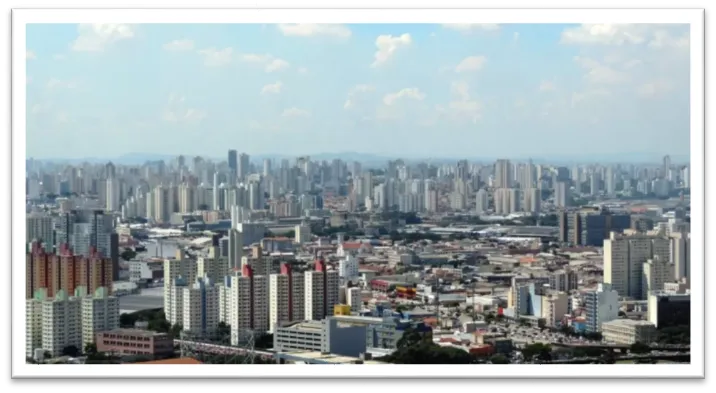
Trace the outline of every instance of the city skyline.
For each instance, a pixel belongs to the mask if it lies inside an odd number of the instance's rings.
[[[44,24],[27,27],[27,156],[37,158],[115,157],[137,151],[167,155],[190,154],[222,158],[227,147],[259,156],[273,154],[292,156],[314,152],[335,153],[355,150],[370,155],[404,157],[520,157],[638,155],[683,157],[689,155],[689,25],[564,25],[560,24],[450,25],[426,24],[343,25],[123,25],[85,26]],[[56,147],[70,138],[74,143],[71,151],[57,151]],[[95,139],[100,129],[106,143],[98,144]],[[407,141],[411,150],[399,152]]]

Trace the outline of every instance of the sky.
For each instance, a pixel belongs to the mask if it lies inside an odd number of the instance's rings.
[[[689,26],[645,24],[622,25],[506,24],[358,24],[352,25],[300,24],[177,24],[101,25],[35,24],[27,25],[27,156],[37,158],[117,157],[132,152],[223,157],[229,148],[255,155],[292,155],[355,152],[406,158],[541,157],[626,156],[636,154],[689,156]]]

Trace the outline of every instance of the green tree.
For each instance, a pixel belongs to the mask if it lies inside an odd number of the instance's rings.
[[[84,348],[84,353],[85,355],[89,355],[96,354],[97,352],[97,347],[95,343],[87,343]]]
[[[416,344],[402,347],[398,349],[390,355],[380,359],[390,363],[399,364],[471,364],[475,362],[474,357],[462,349],[451,347],[442,347],[428,340],[424,340]]]
[[[120,315],[120,327],[126,328],[130,327],[134,327],[135,321],[136,323],[136,318],[133,314],[123,313],[121,314]]]
[[[62,356],[66,356],[75,357],[79,356],[80,352],[80,351],[77,347],[73,345],[69,345],[69,346],[64,347],[61,352]]]
[[[230,337],[230,325],[229,325],[223,321],[222,321],[218,323],[217,332],[217,336],[221,339],[228,337]]]
[[[161,322],[166,322],[166,325],[170,325],[167,331],[172,337],[179,338],[183,329],[182,325],[177,323],[172,326],[168,321],[163,321]]]
[[[266,333],[268,334],[263,334],[258,337],[255,341],[255,347],[258,349],[266,349],[273,348],[273,344],[274,338],[273,334],[272,334]]]
[[[128,248],[125,248],[123,252],[120,255],[121,258],[126,261],[129,261],[135,258],[137,254],[136,252]]]
[[[552,355],[551,354],[552,350],[551,346],[545,344],[539,343],[535,343],[526,345],[521,351],[524,358],[529,361],[534,360],[548,361],[552,359]]]
[[[636,342],[630,346],[630,352],[636,354],[644,354],[652,352],[650,346],[639,342]]]
[[[429,340],[428,335],[419,331],[413,327],[409,327],[404,330],[402,337],[398,341],[396,345],[398,349],[413,346]]]

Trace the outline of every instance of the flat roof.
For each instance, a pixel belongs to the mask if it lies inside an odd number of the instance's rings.
[[[178,358],[159,360],[143,362],[133,363],[134,364],[180,364],[185,365],[204,364],[197,359],[186,357]]]
[[[637,326],[644,326],[648,325],[655,326],[651,322],[643,320],[620,319],[619,319],[618,319],[607,322],[604,322],[603,325],[605,324],[616,325]]]
[[[360,359],[356,357],[345,356],[334,354],[326,354],[319,352],[283,352],[277,355],[284,357],[293,358],[290,360],[301,361],[316,361],[334,364],[353,364]],[[373,360],[365,360],[363,364],[387,364],[384,362]]]
[[[148,337],[164,335],[167,335],[167,333],[161,333],[149,330],[138,329],[126,328],[120,328],[112,330],[99,333],[106,334],[122,334],[142,336]]]

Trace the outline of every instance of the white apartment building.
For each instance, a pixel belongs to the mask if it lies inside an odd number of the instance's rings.
[[[558,326],[561,322],[565,315],[569,313],[569,296],[564,292],[558,292],[554,291],[542,296],[542,304],[541,306],[542,316],[545,320],[547,326],[554,327]]]
[[[53,250],[54,242],[54,229],[52,216],[40,213],[31,213],[26,218],[26,242],[30,243],[34,240],[38,240],[42,242],[43,249],[50,254]]]
[[[662,260],[657,256],[653,259],[648,259],[643,265],[642,299],[648,299],[648,294],[652,291],[660,291],[664,289],[664,284],[673,281],[674,273],[674,265],[667,260]]]
[[[92,296],[87,296],[84,287],[78,287],[75,292],[75,296],[68,296],[66,291],[60,289],[54,298],[47,298],[45,289],[40,289],[36,291],[33,298],[26,301],[26,356],[33,357],[35,349],[43,349],[49,352],[53,357],[62,355],[64,349],[71,345],[83,352],[85,344],[94,342],[96,334],[100,332],[119,328],[119,305],[118,298],[109,296],[106,288],[99,288]]]
[[[612,232],[609,239],[604,240],[604,283],[609,283],[621,296],[641,299],[644,294],[642,290],[644,265],[647,260],[658,257],[662,260],[670,261],[670,243],[667,238],[656,236],[632,235],[622,235]]]
[[[269,331],[268,288],[268,277],[264,276],[255,275],[249,266],[245,266],[241,275],[235,275],[231,277],[230,300],[230,310],[228,323],[231,327],[231,341],[232,345],[238,345],[246,340],[250,332],[261,333]]]
[[[310,226],[306,225],[297,225],[295,228],[295,243],[302,244],[300,245],[307,243],[311,241],[311,230]]]
[[[617,319],[602,324],[602,334],[605,341],[616,344],[623,345],[630,345],[635,343],[650,344],[656,339],[656,328],[651,322],[647,321],[624,319]]]
[[[671,260],[674,265],[674,278],[678,281],[684,278],[690,278],[690,234],[677,232],[678,233],[672,233],[670,237],[670,250]]]
[[[165,297],[164,307],[165,317],[172,325],[179,324],[183,324],[184,318],[184,290],[187,286],[187,282],[183,277],[179,277],[172,280],[169,289],[169,298]],[[166,281],[165,283],[165,292],[166,290]]]
[[[489,199],[488,192],[484,189],[479,189],[476,194],[476,214],[484,214],[488,211],[489,207]]]
[[[92,296],[86,296],[81,298],[81,316],[82,336],[83,346],[89,343],[94,343],[97,333],[117,329],[120,327],[119,317],[120,311],[119,298],[114,296],[110,296],[109,291],[103,287],[99,287]],[[85,348],[78,348],[82,350]]]
[[[585,293],[582,300],[586,311],[586,331],[590,333],[600,332],[602,324],[618,318],[619,304],[619,295],[617,291],[612,289],[609,284],[599,284],[597,290]]]
[[[184,287],[182,293],[182,324],[183,330],[206,337],[212,337],[216,332],[220,319],[220,287],[215,285],[213,281],[206,276],[197,279],[195,283],[191,286]]]
[[[229,264],[229,257],[222,257],[218,247],[211,247],[207,257],[201,257],[197,258],[196,267],[197,265],[197,277],[208,277],[213,282],[221,282],[226,276],[230,275],[233,269]]]
[[[361,295],[361,288],[357,287],[346,288],[346,299],[347,303],[351,308],[351,312],[357,312],[361,311],[363,305]]]
[[[348,281],[353,280],[359,277],[359,262],[353,255],[349,254],[339,261],[339,276],[341,280]]]
[[[303,274],[292,272],[288,266],[283,265],[281,274],[271,274],[269,288],[269,303],[270,323],[269,330],[272,332],[283,323],[304,319],[305,315],[305,280]]]
[[[305,320],[321,320],[332,313],[335,305],[339,303],[339,276],[337,271],[310,271],[304,273],[305,298]]]
[[[173,297],[178,289],[174,288],[178,283],[180,287],[189,283],[194,282],[197,276],[197,271],[196,262],[184,257],[183,250],[179,249],[174,259],[166,259],[164,262],[164,297],[165,313],[167,318],[172,324],[181,323],[182,319],[180,316],[182,307],[177,301],[173,301]]]

